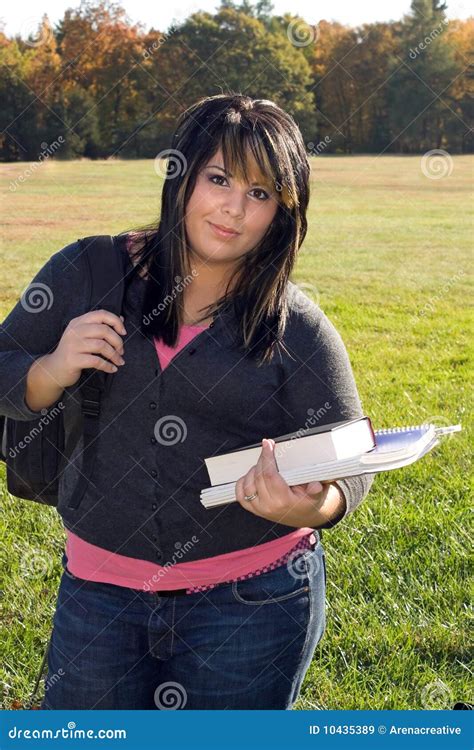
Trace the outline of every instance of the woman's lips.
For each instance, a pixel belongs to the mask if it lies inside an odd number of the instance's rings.
[[[209,222],[209,223],[215,234],[219,237],[223,239],[229,239],[233,238],[238,237],[240,233],[236,232],[232,232],[226,231],[220,228],[216,225],[211,222]]]

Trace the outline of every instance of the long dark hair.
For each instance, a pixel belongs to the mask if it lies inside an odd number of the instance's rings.
[[[229,279],[224,296],[205,308],[201,320],[217,315],[224,305],[233,305],[237,325],[236,346],[257,359],[259,365],[272,360],[274,345],[282,341],[288,312],[285,297],[285,288],[307,230],[306,212],[309,200],[309,182],[310,168],[302,135],[294,119],[272,101],[238,94],[220,94],[200,99],[180,115],[172,141],[162,193],[160,218],[157,225],[149,225],[131,230],[142,235],[142,243],[134,258],[135,264],[131,275],[145,271],[146,281],[141,324],[142,332],[157,337],[170,346],[176,345],[183,314],[181,287],[191,277],[184,221],[186,207],[200,170],[221,147],[226,171],[248,182],[247,148],[251,152],[261,171],[278,192],[278,207],[274,218],[260,242],[245,254]]]

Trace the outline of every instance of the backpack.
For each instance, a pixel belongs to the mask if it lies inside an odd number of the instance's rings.
[[[66,441],[62,412],[48,422],[43,416],[33,420],[17,420],[0,415],[0,459],[6,463],[7,490],[17,497],[56,507],[58,503],[59,480],[80,437],[84,436],[83,462],[79,479],[68,507],[78,508],[91,474],[95,459],[94,442],[98,434],[101,398],[108,392],[113,374],[85,367],[78,382],[77,396],[81,399],[81,417]],[[90,292],[88,310],[105,309],[119,316],[122,312],[125,269],[122,255],[118,250],[111,235],[85,237],[78,240],[81,247],[81,259],[86,265]],[[24,447],[19,452],[12,450],[23,440]]]

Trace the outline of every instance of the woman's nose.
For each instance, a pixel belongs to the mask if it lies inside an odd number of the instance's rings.
[[[245,212],[245,204],[246,196],[242,192],[235,190],[236,191],[231,191],[226,195],[222,205],[223,209],[228,211],[230,215],[237,216],[244,216]]]

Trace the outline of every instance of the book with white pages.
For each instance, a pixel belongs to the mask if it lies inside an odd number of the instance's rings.
[[[296,469],[280,473],[289,486],[303,484],[313,481],[327,482],[347,477],[397,469],[412,464],[424,456],[438,444],[442,436],[461,431],[461,424],[444,427],[437,427],[429,422],[422,425],[375,430],[376,448],[342,460],[309,463]],[[235,502],[235,481],[202,490],[200,496],[202,505],[207,508],[211,508]]]
[[[369,417],[364,416],[350,420],[345,420],[318,426],[279,436],[275,438],[274,456],[279,472],[286,472],[297,469],[310,463],[343,460],[375,448],[375,434]],[[237,480],[244,475],[257,463],[262,447],[261,443],[254,443],[235,450],[204,459],[212,486],[220,485]]]

